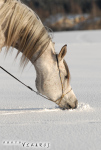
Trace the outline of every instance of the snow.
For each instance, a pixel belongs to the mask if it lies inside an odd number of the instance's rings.
[[[44,99],[40,97],[19,83],[13,79],[2,70],[0,68],[0,149],[5,150],[15,150],[30,149],[28,150],[37,149],[65,150],[101,150],[101,39],[101,30],[97,30],[95,31],[80,31],[62,32],[54,33],[54,40],[56,44],[56,51],[59,52],[61,48],[64,44],[68,44],[68,50],[65,59],[67,62],[70,70],[71,76],[71,85],[78,99],[79,103],[78,108],[74,110],[62,110],[54,103]],[[36,74],[33,66],[29,63],[25,70],[23,72],[19,67],[19,62],[20,56],[14,63],[14,59],[16,54],[16,50],[13,51],[12,55],[9,54],[5,60],[4,53],[4,48],[0,55],[0,65],[9,71],[20,79],[28,85],[35,89],[35,80]]]

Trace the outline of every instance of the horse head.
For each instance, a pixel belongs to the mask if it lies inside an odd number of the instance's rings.
[[[68,109],[72,108],[73,109],[77,107],[78,102],[76,97],[73,91],[73,90],[70,85],[70,74],[68,66],[65,60],[64,59],[65,54],[66,56],[67,51],[67,47],[68,46],[64,45],[59,53],[60,54],[56,54],[53,47],[53,43],[50,43],[48,48],[43,54],[37,61],[35,64],[35,66],[37,74],[36,82],[36,86],[39,92],[46,96],[52,101],[54,102],[62,108],[64,109]]]

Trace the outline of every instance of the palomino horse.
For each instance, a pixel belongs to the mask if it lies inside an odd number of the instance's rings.
[[[27,6],[16,0],[0,0],[0,50],[5,46],[8,53],[10,47],[16,48],[18,50],[17,57],[20,52],[22,53],[21,62],[21,66],[22,64],[24,68],[28,61],[30,61],[35,67],[37,75],[36,82],[36,87],[39,93],[46,96],[49,99],[54,102],[62,108],[65,109],[76,108],[78,102],[69,82],[70,78],[70,75],[68,67],[64,59],[65,54],[66,56],[67,49],[67,45],[63,46],[59,54],[56,54],[55,51],[54,45],[47,31],[40,20],[38,16],[29,8]]]

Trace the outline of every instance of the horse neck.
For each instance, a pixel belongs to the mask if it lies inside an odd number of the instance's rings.
[[[54,47],[52,41],[50,41],[50,43],[48,47],[40,57],[38,58],[36,62],[34,62],[35,59],[37,54],[32,57],[31,61],[32,63],[35,67],[37,73],[39,74],[39,72],[42,74],[45,72],[49,71],[50,69],[51,71],[50,67],[51,69],[54,64],[55,54]]]

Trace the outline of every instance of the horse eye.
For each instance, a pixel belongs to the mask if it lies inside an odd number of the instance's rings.
[[[65,79],[68,79],[68,75],[67,76],[66,74]]]

